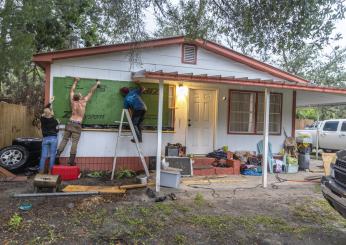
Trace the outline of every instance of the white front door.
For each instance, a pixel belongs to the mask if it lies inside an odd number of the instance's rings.
[[[187,145],[187,152],[195,154],[206,154],[214,150],[214,142],[215,120],[215,103],[216,95],[215,91],[211,90],[194,89],[190,89],[189,94],[189,105],[188,122]]]

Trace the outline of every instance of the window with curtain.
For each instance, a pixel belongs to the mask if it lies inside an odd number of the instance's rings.
[[[263,133],[264,109],[264,92],[238,91],[230,90],[229,103],[229,112],[228,133],[245,134],[259,134]],[[281,134],[282,103],[282,94],[276,93],[271,93],[270,96],[269,129],[270,134]]]

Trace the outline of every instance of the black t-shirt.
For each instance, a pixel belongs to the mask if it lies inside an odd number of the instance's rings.
[[[58,122],[54,117],[48,118],[41,116],[40,121],[41,121],[41,125],[42,133],[43,137],[50,136],[57,136],[58,128],[57,130]]]
[[[41,122],[41,128],[43,137],[50,136],[57,136],[58,131],[57,127],[59,123],[54,117],[48,118],[41,116],[40,120]],[[51,109],[51,103],[49,103],[44,107]]]

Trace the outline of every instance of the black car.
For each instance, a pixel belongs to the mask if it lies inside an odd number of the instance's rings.
[[[0,166],[10,171],[15,172],[26,169],[26,168],[38,165],[40,159],[42,144],[42,138],[37,138],[24,137],[22,138],[17,138],[13,141],[11,146],[4,147],[0,151]]]
[[[346,219],[346,149],[341,151],[337,152],[337,158],[336,163],[331,165],[331,176],[323,176],[321,182],[322,191],[323,195],[332,207],[336,210]]]

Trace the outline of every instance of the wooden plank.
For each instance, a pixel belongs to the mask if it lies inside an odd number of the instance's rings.
[[[124,193],[127,191],[124,189],[120,189],[119,187],[115,186],[92,186],[74,185],[68,185],[61,191],[66,192],[90,192],[109,193],[114,193],[112,194],[119,193]]]
[[[13,177],[9,177],[1,178],[0,176],[0,182],[23,182],[27,181],[27,177],[25,176],[15,176]]]
[[[122,185],[118,188],[123,189],[131,189],[142,188],[150,186],[154,186],[156,184],[153,182],[151,182],[147,184],[134,184],[126,185]]]
[[[16,177],[16,175],[10,172],[4,168],[0,167],[0,174],[1,174],[7,177]]]

